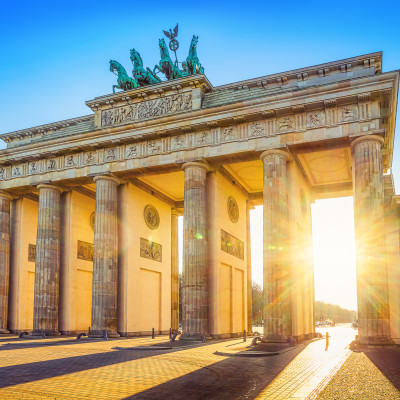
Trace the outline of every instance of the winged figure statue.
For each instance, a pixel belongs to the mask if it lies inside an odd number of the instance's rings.
[[[163,31],[163,32],[168,39],[172,40],[178,36],[178,23],[172,31],[170,28],[169,32],[164,30]]]

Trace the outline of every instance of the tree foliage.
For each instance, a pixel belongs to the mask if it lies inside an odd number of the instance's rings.
[[[338,305],[330,304],[320,300],[315,302],[315,321],[329,320],[333,321],[337,323],[349,323],[353,322],[353,320],[357,319],[357,311],[345,309]]]

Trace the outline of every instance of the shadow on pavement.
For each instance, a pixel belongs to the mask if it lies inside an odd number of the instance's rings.
[[[371,348],[362,350],[365,354],[373,363],[390,381],[400,392],[400,347],[385,347],[383,348]]]
[[[292,351],[273,357],[252,358],[242,357],[229,357],[220,361],[179,377],[137,394],[124,398],[133,400],[146,399],[150,400],[159,399],[177,400],[186,399],[194,400],[207,399],[220,400],[251,399],[255,398],[305,347],[306,346],[300,346]]]
[[[3,367],[0,367],[0,388],[7,387],[29,382],[56,377],[64,375],[117,364],[167,353],[175,353],[186,349],[182,347],[178,347],[168,350],[132,350],[120,348],[110,351],[87,355],[60,358],[53,360],[42,361]],[[112,342],[118,346],[119,341],[117,340]],[[93,343],[86,340],[87,344]],[[84,351],[81,347],[79,351]],[[54,352],[58,351],[54,348]]]

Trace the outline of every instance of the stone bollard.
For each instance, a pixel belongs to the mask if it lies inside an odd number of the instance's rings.
[[[152,328],[152,339],[155,339],[155,330],[156,329]]]
[[[108,340],[108,337],[107,330],[103,330],[103,338],[104,340]]]
[[[247,333],[245,329],[243,332],[243,342],[246,342],[247,340]]]

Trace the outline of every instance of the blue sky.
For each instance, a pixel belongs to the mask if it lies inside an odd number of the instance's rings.
[[[186,58],[190,40],[193,34],[199,35],[198,53],[208,78],[213,86],[383,50],[383,72],[400,69],[399,3],[395,1],[311,2],[262,2],[248,1],[212,2],[208,1],[194,2],[74,1],[1,1],[0,44],[1,57],[0,70],[0,134],[11,131],[89,114],[85,101],[111,92],[116,77],[109,72],[109,58],[117,60],[130,72],[129,50],[133,47],[139,51],[146,66],[153,67],[159,60],[158,38],[164,37],[161,30],[172,28],[179,22],[180,60]],[[400,188],[400,139],[397,133],[393,168],[398,188]]]

